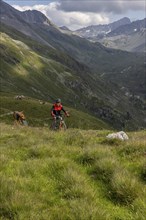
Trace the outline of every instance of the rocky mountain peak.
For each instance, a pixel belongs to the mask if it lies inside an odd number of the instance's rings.
[[[132,23],[131,22],[131,20],[127,17],[125,17],[121,19],[110,24],[108,25],[111,26],[112,31],[113,30],[119,27],[124,25]]]
[[[22,13],[23,19],[29,23],[35,23],[44,24],[53,25],[49,19],[42,13],[40,11],[34,10],[28,10],[23,12]]]

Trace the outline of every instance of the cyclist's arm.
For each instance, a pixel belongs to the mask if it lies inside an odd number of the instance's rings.
[[[62,111],[64,112],[66,116],[68,116],[68,112],[62,107]]]
[[[64,110],[63,106],[61,110],[65,113],[66,113],[65,108]]]
[[[51,110],[51,114],[54,118],[55,117],[54,110],[54,106],[52,106]]]

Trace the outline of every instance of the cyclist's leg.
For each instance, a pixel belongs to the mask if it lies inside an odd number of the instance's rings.
[[[56,119],[53,119],[53,121],[50,127],[52,130],[56,130]]]
[[[65,121],[62,119],[60,122],[60,130],[66,130],[67,128]]]

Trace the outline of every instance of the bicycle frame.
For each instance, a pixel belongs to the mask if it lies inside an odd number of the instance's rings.
[[[67,127],[65,123],[64,118],[61,116],[56,116],[58,117],[54,117],[56,118],[54,119],[52,124],[51,127],[52,130],[66,130],[67,128]]]

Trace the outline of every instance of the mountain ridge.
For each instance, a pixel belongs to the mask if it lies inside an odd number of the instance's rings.
[[[79,29],[73,32],[76,34],[80,34],[79,35],[86,38],[97,37],[99,35],[106,34],[110,32],[123,25],[131,23],[130,19],[127,17],[123,17],[125,18],[120,19],[117,21],[115,21],[111,23],[103,25],[95,25],[89,26]]]
[[[143,35],[143,38],[141,35],[142,30],[145,33],[146,29],[146,18],[144,18],[144,19],[131,22],[130,19],[127,23],[117,26],[118,27],[111,29],[111,24],[107,25],[89,26],[76,31],[74,33],[89,40],[94,42],[98,42],[105,46],[109,48],[125,50],[125,51],[136,52],[145,52],[146,50],[146,45],[145,41],[146,37],[146,34]],[[118,25],[118,20],[117,23]]]
[[[144,18],[144,19],[131,22],[130,24],[126,24],[119,27],[114,30],[110,33],[109,32],[107,36],[114,36],[112,35],[116,36],[114,35],[125,34],[129,35],[133,33],[133,32],[140,31],[142,29],[146,28],[146,18]]]

